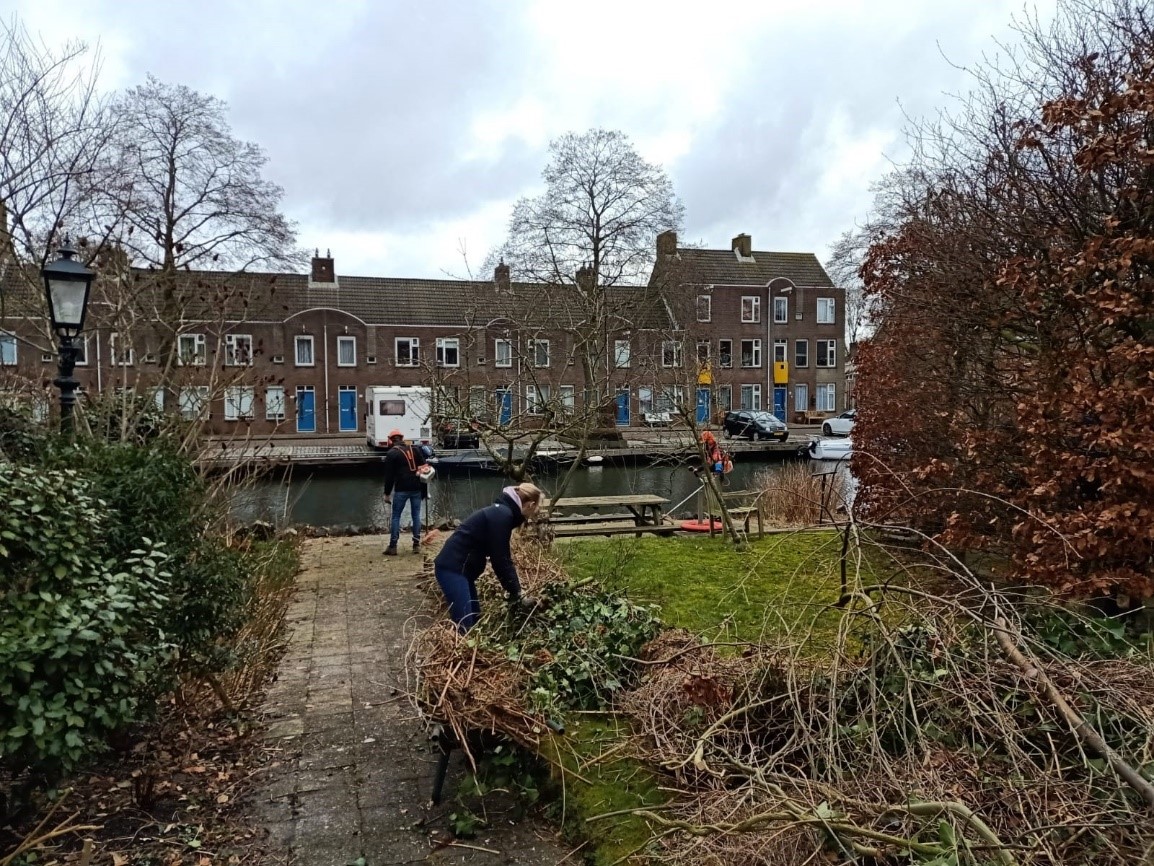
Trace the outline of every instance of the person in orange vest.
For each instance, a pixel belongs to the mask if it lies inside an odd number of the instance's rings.
[[[729,473],[733,469],[732,459],[728,453],[722,449],[711,431],[705,431],[700,435],[706,457],[706,466],[720,480],[722,476]]]

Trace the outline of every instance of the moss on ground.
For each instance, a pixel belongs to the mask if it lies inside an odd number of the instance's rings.
[[[617,815],[586,824],[587,819],[613,812],[660,805],[666,799],[654,774],[641,763],[624,755],[621,746],[630,733],[626,723],[609,714],[576,714],[571,718],[565,738],[558,738],[549,746],[554,767],[553,776],[556,787],[554,803],[555,816],[572,840],[595,840],[585,852],[585,861],[593,866],[611,866],[644,849],[654,837],[644,819],[630,814]]]
[[[595,578],[608,588],[626,593],[636,601],[658,604],[666,626],[686,628],[708,640],[756,641],[772,644],[809,635],[811,652],[827,647],[837,628],[841,612],[830,608],[839,598],[841,536],[835,532],[806,532],[771,536],[753,541],[741,551],[721,537],[655,538],[576,541],[562,546],[565,566],[574,579]],[[869,571],[868,563],[862,563],[863,572]]]

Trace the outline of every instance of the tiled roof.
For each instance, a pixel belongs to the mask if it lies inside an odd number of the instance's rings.
[[[576,313],[577,307],[565,302],[575,287],[512,283],[507,291],[499,292],[493,281],[443,280],[338,276],[335,284],[313,285],[306,275],[289,273],[242,273],[181,271],[178,275],[183,317],[190,320],[282,321],[299,312],[322,307],[342,310],[372,325],[419,325],[450,326],[481,325],[504,318],[515,320],[522,328],[560,323],[567,311]],[[647,287],[609,287],[610,305],[642,328],[667,328],[664,307]],[[11,273],[0,289],[10,300],[23,302],[8,305],[7,314],[18,314],[17,309],[38,309],[43,306],[36,281],[13,279]],[[133,291],[139,295],[152,287],[152,271],[137,271]],[[99,280],[92,291],[94,305],[107,295]]]
[[[727,285],[754,285],[763,286],[775,278],[783,277],[792,281],[795,285],[809,287],[835,287],[814,253],[799,253],[756,251],[752,252],[752,261],[739,261],[733,250],[710,250],[678,248],[681,263],[694,279],[702,284]]]

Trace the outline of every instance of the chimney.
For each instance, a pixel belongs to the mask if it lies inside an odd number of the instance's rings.
[[[588,265],[584,265],[576,271],[576,281],[577,285],[581,291],[587,294],[592,292],[595,287],[595,277],[593,269]]]
[[[326,257],[320,257],[318,248],[312,260],[310,282],[316,284],[332,284],[336,283],[335,274],[334,261],[331,255],[331,250],[326,250]]]
[[[656,240],[656,250],[658,256],[675,256],[677,253],[677,232],[670,230],[658,234]]]
[[[731,244],[732,249],[739,257],[747,259],[752,257],[752,245],[751,236],[743,233],[733,238]]]
[[[511,288],[510,273],[510,267],[501,260],[498,265],[494,267],[494,283],[498,291],[505,292],[509,292]]]
[[[3,198],[0,198],[0,263],[6,259],[13,261],[16,260],[14,249],[9,228],[8,213],[6,203]]]

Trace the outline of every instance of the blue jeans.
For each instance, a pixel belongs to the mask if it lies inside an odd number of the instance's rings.
[[[407,502],[410,508],[414,543],[419,543],[421,536],[421,508],[422,500],[420,491],[402,491],[394,490],[392,497],[392,513],[390,531],[390,547],[396,547],[401,533],[401,516]]]
[[[480,614],[480,608],[475,581],[458,572],[435,566],[435,577],[449,605],[450,617],[463,635],[478,621]]]

